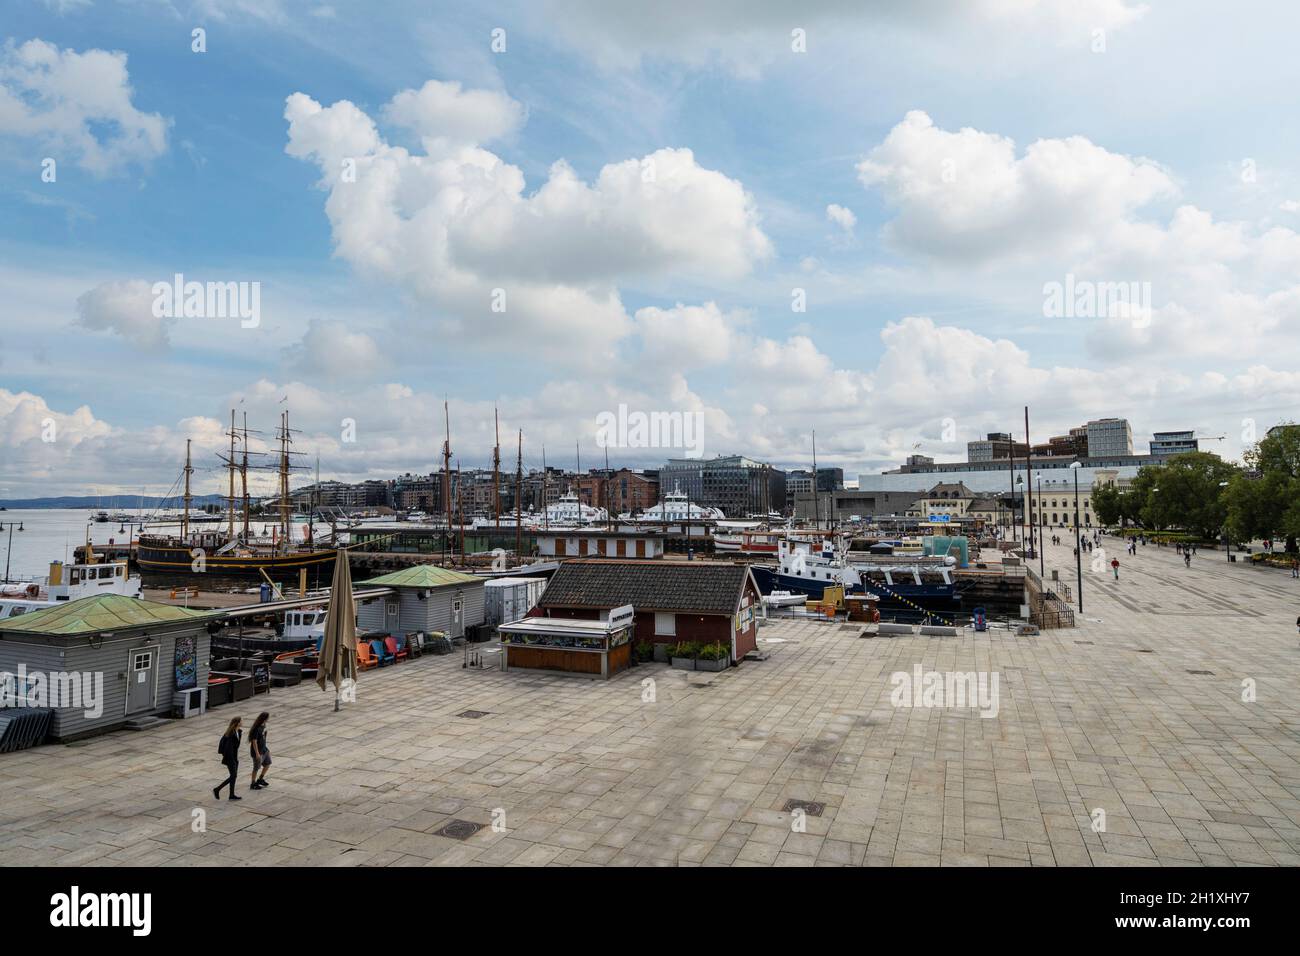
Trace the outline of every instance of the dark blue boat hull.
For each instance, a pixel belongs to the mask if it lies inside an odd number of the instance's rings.
[[[961,599],[954,585],[939,583],[923,583],[919,585],[912,582],[888,585],[881,581],[872,581],[866,587],[856,586],[845,589],[848,594],[869,592],[880,596],[880,609],[908,612],[928,612],[944,614],[960,613]],[[829,583],[780,573],[776,568],[760,565],[750,565],[761,593],[768,594],[775,590],[782,590],[805,594],[811,598],[820,598]]]

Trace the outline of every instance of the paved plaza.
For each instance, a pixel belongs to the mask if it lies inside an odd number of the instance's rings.
[[[715,675],[644,665],[607,682],[532,673],[463,669],[460,652],[363,673],[356,702],[333,714],[331,695],[310,684],[289,688],[147,732],[127,732],[0,756],[0,863],[8,865],[1021,865],[1294,865],[1300,863],[1300,580],[1203,553],[1186,569],[1173,550],[1146,546],[1134,558],[1120,552],[1121,581],[1086,570],[1079,627],[1017,638],[1005,630],[957,637],[856,637],[857,627],[802,621],[770,622],[759,633],[767,657]],[[263,708],[271,710],[272,788],[250,794],[244,753],[238,803],[213,800],[211,790],[223,777],[216,739],[235,713],[249,722]],[[890,675],[922,670],[997,673],[998,715],[987,719],[971,708],[894,707]],[[1074,559],[1069,547],[1048,547],[1048,561],[1074,586]],[[485,825],[463,840],[439,834],[454,819]],[[784,809],[792,799],[816,804],[801,819]],[[1246,682],[1253,682],[1254,701],[1242,702]]]

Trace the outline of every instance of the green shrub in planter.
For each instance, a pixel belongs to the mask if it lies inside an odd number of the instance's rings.
[[[679,642],[669,652],[673,667],[681,669],[694,669],[696,656],[699,650],[698,645],[692,642]]]
[[[720,643],[705,644],[700,647],[696,662],[696,669],[716,672],[724,670],[729,664],[729,648],[725,647]]]
[[[653,656],[653,648],[649,641],[641,641],[636,644],[635,649],[636,658],[638,662],[649,662]]]

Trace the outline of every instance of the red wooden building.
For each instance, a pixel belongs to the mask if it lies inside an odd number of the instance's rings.
[[[671,643],[682,641],[716,643],[729,647],[733,664],[756,648],[757,613],[761,605],[760,592],[747,565],[702,561],[643,561],[594,558],[563,561],[532,613],[554,617],[601,619],[612,609],[631,604],[635,611],[634,642]]]

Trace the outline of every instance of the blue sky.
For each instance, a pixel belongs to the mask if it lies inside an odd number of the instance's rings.
[[[0,357],[0,497],[169,485],[187,436],[209,461],[232,405],[268,430],[286,404],[327,475],[353,479],[435,467],[443,398],[452,404],[453,447],[468,465],[489,459],[493,406],[501,407],[503,432],[525,431],[525,460],[597,461],[594,416],[618,407],[702,415],[706,454],[743,452],[787,466],[806,465],[815,428],[819,456],[854,473],[881,469],[915,450],[954,459],[983,431],[1011,429],[1029,403],[1038,439],[1102,414],[1131,417],[1140,451],[1152,429],[1186,427],[1227,439],[1206,446],[1232,457],[1276,420],[1295,418],[1300,217],[1293,5],[1176,3],[921,0],[918,4],[669,2],[655,6],[555,0],[529,4],[246,2],[242,0],[35,0],[8,5],[0,35],[0,269],[4,350]],[[256,329],[223,319],[157,319],[141,291],[179,272],[194,280],[260,282],[262,310]],[[1044,283],[1147,283],[1151,318],[1044,316]],[[610,448],[611,459],[654,466],[674,450]],[[355,153],[363,169],[356,190],[334,181],[336,160]],[[497,287],[512,304],[498,316],[485,307]],[[206,29],[206,53],[191,52],[193,28]],[[45,157],[57,161],[57,181],[41,181]],[[357,422],[355,443],[340,437],[343,418]],[[794,290],[805,291],[807,311],[791,311]],[[647,162],[665,175],[647,187]]]

